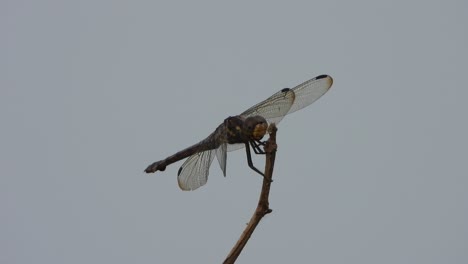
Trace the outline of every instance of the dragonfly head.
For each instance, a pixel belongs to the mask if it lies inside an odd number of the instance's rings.
[[[252,116],[254,117],[249,117],[244,121],[243,128],[244,133],[251,139],[256,140],[260,140],[263,138],[266,133],[268,126],[268,125],[265,119],[261,116]]]

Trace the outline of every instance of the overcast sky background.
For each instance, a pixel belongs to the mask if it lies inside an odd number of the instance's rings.
[[[0,3],[0,77],[0,263],[221,263],[239,236],[256,207],[262,179],[247,167],[244,151],[229,152],[226,179],[215,160],[207,185],[191,193],[178,190],[176,174],[181,162],[167,168],[165,172],[147,175],[142,172],[150,164],[203,139],[227,116],[237,114],[284,87],[292,87],[319,74],[329,74],[335,79],[332,89],[314,104],[285,118],[278,128],[278,151],[270,200],[273,213],[264,218],[238,260],[244,263],[468,263],[468,216],[467,141],[468,5],[466,1],[234,1],[227,3],[216,1],[6,1]],[[263,169],[263,156],[253,162]]]

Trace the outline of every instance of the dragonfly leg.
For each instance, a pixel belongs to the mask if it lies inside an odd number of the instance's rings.
[[[264,143],[260,141],[250,141],[250,143],[253,149],[256,154],[265,154],[264,149],[263,151],[260,147],[261,144],[263,147]]]
[[[248,143],[245,143],[248,164],[250,168],[258,173],[264,177],[264,173],[263,173],[254,166],[251,158],[250,145],[249,147]]]

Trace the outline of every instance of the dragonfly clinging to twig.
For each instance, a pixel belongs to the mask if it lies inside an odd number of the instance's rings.
[[[153,173],[157,171],[164,171],[167,166],[185,158],[189,158],[182,165],[178,172],[178,181],[179,187],[183,190],[194,190],[206,184],[208,177],[210,166],[215,156],[216,156],[225,177],[226,175],[226,166],[227,152],[239,149],[245,147],[249,167],[261,175],[264,174],[254,166],[251,157],[250,146],[256,154],[264,154],[262,147],[263,143],[262,139],[266,133],[269,124],[273,123],[277,124],[282,120],[285,115],[292,113],[305,107],[311,104],[327,92],[332,85],[333,79],[327,75],[321,75],[302,83],[291,89],[285,88],[274,94],[267,99],[251,107],[239,115],[226,118],[223,123],[218,126],[215,131],[206,138],[198,143],[178,152],[173,155],[149,165],[145,170],[146,173]]]

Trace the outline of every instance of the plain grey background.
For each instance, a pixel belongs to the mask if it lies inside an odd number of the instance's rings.
[[[169,167],[165,172],[147,175],[142,172],[146,166],[204,138],[227,116],[237,114],[284,87],[291,87],[320,74],[330,74],[335,81],[331,90],[313,105],[285,118],[279,126],[277,160],[270,200],[273,212],[262,221],[237,262],[239,263],[468,263],[467,125],[468,21],[466,1],[110,1],[7,1],[0,3],[1,57],[0,136],[0,263],[221,263],[238,238],[255,208],[262,179],[247,167],[243,150],[229,153],[226,179],[214,161],[207,185],[193,192],[178,190],[176,174],[181,162]],[[257,157],[254,162],[263,169],[263,157]]]

